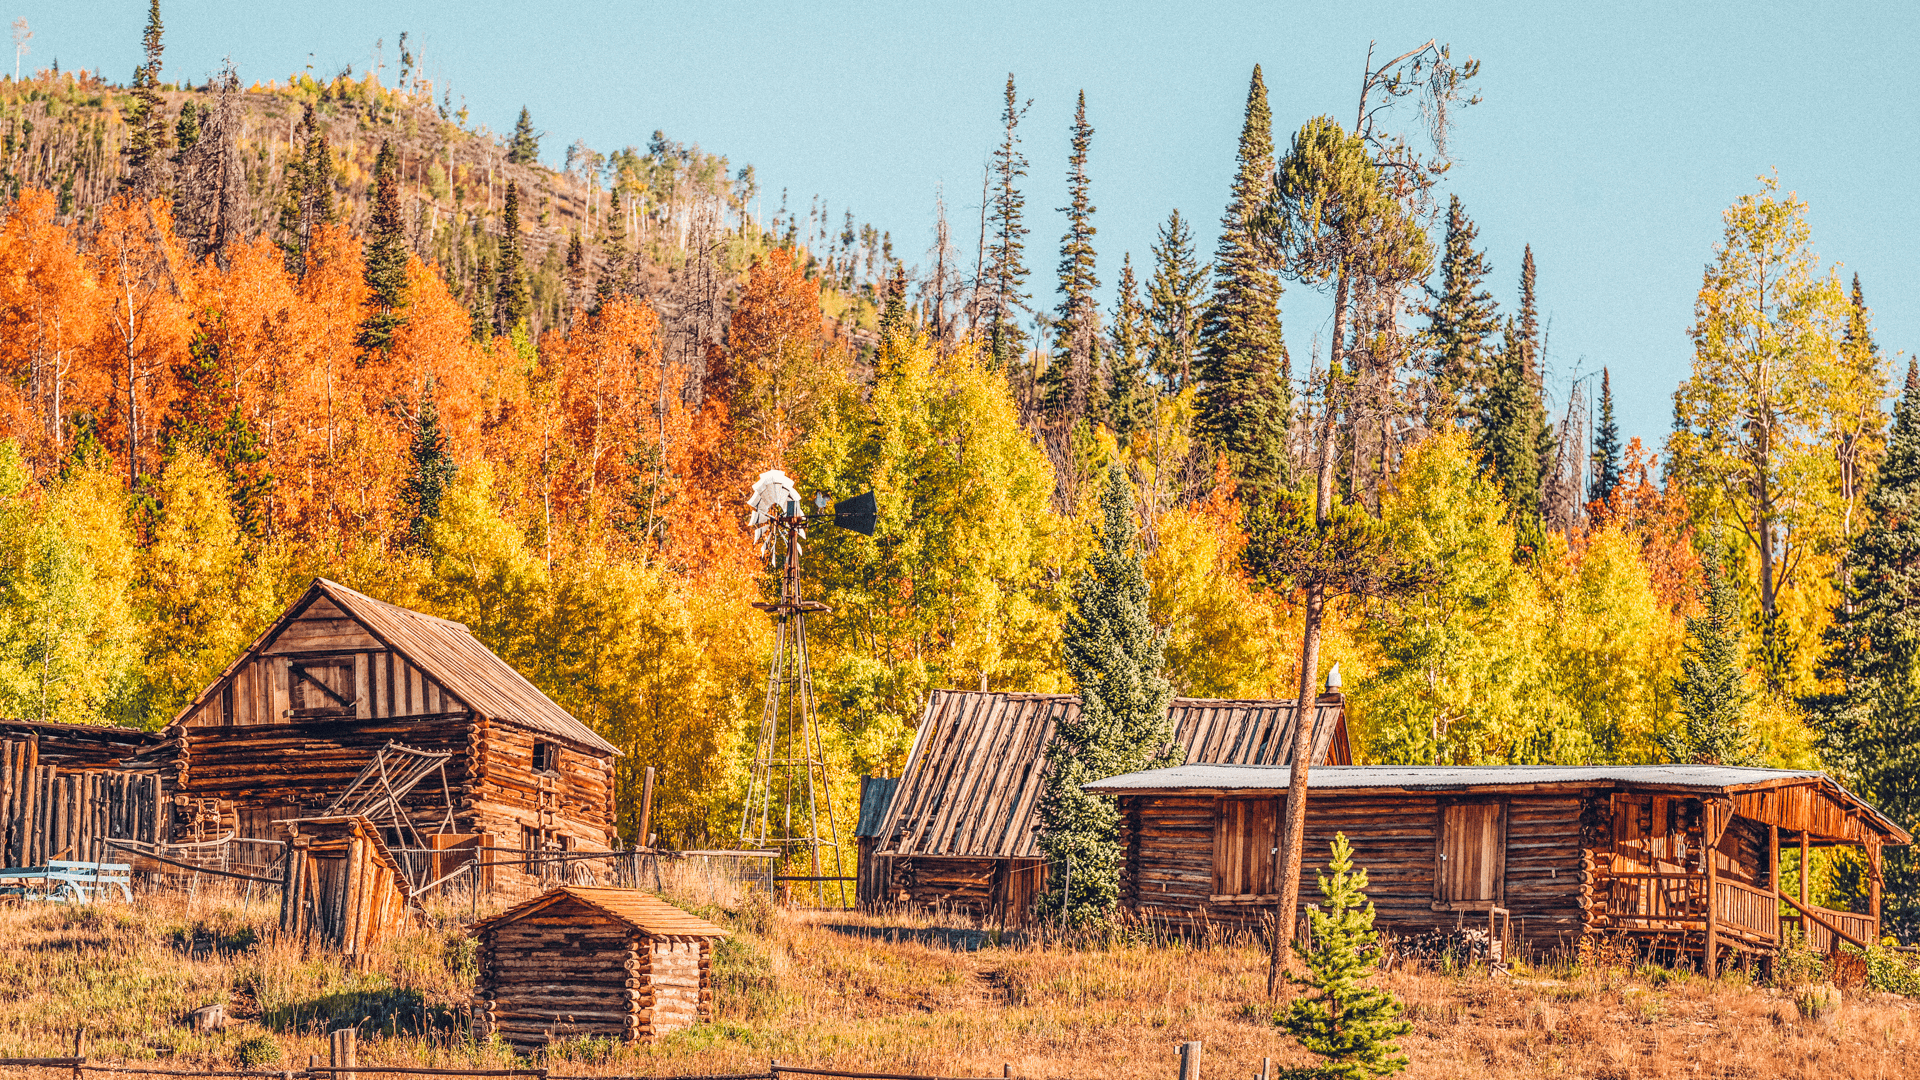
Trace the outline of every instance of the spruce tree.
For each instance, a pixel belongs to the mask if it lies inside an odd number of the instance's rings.
[[[1162,391],[1174,395],[1185,389],[1193,379],[1209,268],[1197,263],[1191,228],[1176,208],[1159,230],[1157,242],[1152,249],[1155,261],[1154,274],[1148,287],[1150,331],[1149,347],[1151,371]]]
[[[1592,480],[1589,495],[1591,501],[1605,504],[1621,480],[1621,444],[1610,385],[1610,372],[1604,367],[1598,424],[1596,425],[1592,455]]]
[[[1048,772],[1040,806],[1042,824],[1040,846],[1051,864],[1043,910],[1075,926],[1104,915],[1117,900],[1119,879],[1118,814],[1114,799],[1082,790],[1084,783],[1169,763],[1173,732],[1167,713],[1173,690],[1166,676],[1162,637],[1148,619],[1149,590],[1138,549],[1130,483],[1120,466],[1110,464],[1101,498],[1102,522],[1096,548],[1074,586],[1074,604],[1062,637],[1065,662],[1082,699],[1079,715],[1058,725],[1046,750]]]
[[[1920,366],[1910,360],[1905,386],[1895,404],[1893,425],[1875,483],[1864,499],[1870,523],[1854,540],[1849,556],[1847,587],[1823,636],[1824,652],[1817,672],[1835,691],[1804,700],[1820,739],[1823,758],[1842,772],[1850,787],[1910,832],[1920,829],[1920,617],[1920,482]],[[1905,941],[1920,934],[1920,857],[1911,846],[1884,850],[1883,929]]]
[[[1283,440],[1290,402],[1290,367],[1278,313],[1282,287],[1275,260],[1258,234],[1271,192],[1275,167],[1271,115],[1260,67],[1256,66],[1251,79],[1230,199],[1223,218],[1214,266],[1213,294],[1203,316],[1198,426],[1214,445],[1227,454],[1239,479],[1260,488],[1277,482],[1285,465],[1275,456]]]
[[[280,237],[278,243],[284,253],[288,272],[298,278],[304,278],[314,237],[319,228],[334,221],[333,189],[334,170],[330,147],[310,102],[296,131],[303,151],[297,156],[291,156],[284,167],[284,197],[279,216]]]
[[[267,504],[275,478],[260,465],[268,456],[266,445],[248,420],[240,399],[238,381],[222,361],[220,345],[222,316],[212,311],[202,316],[182,360],[173,367],[178,394],[159,428],[159,444],[168,462],[184,450],[199,453],[224,472],[236,522],[252,537],[264,536],[267,525]]]
[[[182,107],[175,125],[174,134],[174,143],[176,147],[174,162],[179,165],[186,154],[199,140],[201,127],[200,118],[201,110],[191,101],[187,101]]]
[[[1742,657],[1742,634],[1737,589],[1721,567],[1726,553],[1716,534],[1705,557],[1705,611],[1687,620],[1687,639],[1683,647],[1682,674],[1674,683],[1673,692],[1678,702],[1679,726],[1660,740],[1669,760],[1678,763],[1745,766],[1758,763],[1746,717],[1750,697]]]
[[[1071,137],[1068,169],[1069,205],[1059,210],[1068,215],[1068,228],[1062,238],[1058,270],[1060,299],[1053,324],[1052,360],[1043,379],[1045,409],[1056,423],[1068,424],[1087,417],[1091,398],[1096,389],[1100,334],[1098,324],[1096,258],[1092,240],[1097,231],[1091,221],[1095,210],[1090,200],[1087,160],[1093,130],[1086,118],[1084,90],[1079,94]]]
[[[1151,336],[1146,314],[1141,308],[1136,277],[1128,254],[1123,256],[1123,265],[1118,284],[1118,298],[1110,333],[1105,415],[1107,424],[1124,444],[1138,427],[1147,420],[1152,407],[1150,399],[1152,392],[1146,365],[1147,343]]]
[[[127,117],[129,132],[126,148],[127,172],[121,182],[124,189],[141,198],[152,198],[164,188],[164,168],[167,157],[168,130],[164,106],[159,90],[163,50],[163,28],[158,0],[150,0],[149,16],[143,37],[145,61],[134,73],[132,92],[133,101]]]
[[[529,318],[532,303],[520,248],[519,195],[517,182],[509,182],[506,189],[494,295],[494,327],[497,334],[508,335]]]
[[[1474,247],[1478,229],[1456,195],[1450,198],[1444,252],[1441,262],[1441,288],[1428,307],[1428,332],[1435,350],[1432,373],[1440,416],[1449,422],[1457,415],[1472,415],[1474,404],[1490,385],[1493,375],[1493,353],[1487,341],[1500,328],[1494,299],[1483,286],[1491,268],[1482,252]]]
[[[414,431],[410,447],[410,471],[401,493],[403,504],[409,512],[408,538],[415,547],[424,547],[428,541],[432,523],[439,518],[443,498],[457,472],[457,466],[451,454],[447,438],[440,426],[433,384],[430,379],[424,390],[414,418]]]
[[[1317,875],[1324,902],[1308,911],[1311,947],[1294,946],[1307,972],[1289,979],[1307,991],[1292,1002],[1278,1023],[1307,1050],[1325,1061],[1306,1076],[1360,1080],[1399,1073],[1408,1063],[1395,1041],[1412,1029],[1401,1017],[1404,1008],[1391,994],[1365,982],[1377,969],[1378,933],[1374,928],[1375,906],[1363,894],[1368,885],[1366,870],[1353,868],[1351,848],[1344,834],[1336,833],[1327,871]]]
[[[1540,471],[1539,483],[1544,487],[1547,473],[1553,468],[1558,443],[1546,415],[1544,404],[1543,344],[1537,310],[1535,261],[1529,244],[1524,247],[1520,289],[1520,308],[1517,318],[1510,321],[1511,339],[1517,344],[1524,373],[1534,403],[1532,421],[1535,455]]]
[[[1024,224],[1024,197],[1017,184],[1026,174],[1028,161],[1019,148],[1018,126],[1032,102],[1020,103],[1016,94],[1014,76],[1010,72],[1005,88],[1002,143],[994,154],[993,172],[995,180],[988,220],[990,239],[980,318],[986,329],[989,362],[995,371],[1010,371],[1026,342],[1017,320],[1020,312],[1026,310],[1028,298],[1024,290],[1029,271],[1024,264],[1024,238],[1030,230]]]
[[[537,161],[539,149],[539,134],[535,132],[531,122],[529,109],[523,106],[513,131],[508,139],[506,159],[510,164],[531,165]]]
[[[364,280],[369,290],[368,303],[369,311],[361,325],[356,344],[365,354],[386,353],[391,349],[395,332],[405,324],[404,309],[407,303],[407,266],[409,253],[402,216],[397,173],[397,153],[389,139],[383,142],[375,163],[374,196],[366,240],[363,246]]]
[[[1472,433],[1474,444],[1506,502],[1511,518],[1524,534],[1540,520],[1540,471],[1536,419],[1539,409],[1533,385],[1526,375],[1524,352],[1510,324],[1504,347],[1495,355],[1489,383],[1478,409],[1479,419]]]

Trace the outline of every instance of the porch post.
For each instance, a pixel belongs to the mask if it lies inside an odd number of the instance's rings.
[[[1881,844],[1874,843],[1869,846],[1870,870],[1870,911],[1873,922],[1873,933],[1872,942],[1877,945],[1880,940],[1882,873]]]
[[[1798,876],[1799,898],[1800,904],[1803,909],[1809,905],[1809,859],[1810,849],[1809,836],[1807,830],[1801,830],[1799,834],[1800,846],[1800,859]]]
[[[1706,866],[1706,931],[1703,969],[1706,976],[1712,978],[1717,974],[1717,958],[1718,936],[1716,904],[1717,866],[1714,847],[1707,847],[1704,851]]]

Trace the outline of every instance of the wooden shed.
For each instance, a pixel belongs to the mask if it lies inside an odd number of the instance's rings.
[[[572,863],[539,858],[579,850],[607,850],[615,839],[613,769],[618,751],[479,642],[464,625],[390,604],[326,579],[318,579],[277,621],[172,721],[158,746],[130,764],[159,770],[176,805],[218,805],[223,827],[243,838],[282,842],[286,834],[276,822],[322,815],[387,744],[446,756],[442,774],[419,784],[403,798],[403,809],[446,844],[506,850],[492,861],[522,860],[519,866],[496,866],[495,876],[575,877]],[[404,865],[422,856],[395,849]]]
[[[123,761],[156,746],[157,734],[113,726],[68,724],[19,720],[0,720],[0,867],[39,866],[51,860],[126,862],[128,851],[110,845],[111,839],[152,843],[167,815],[161,783],[156,776],[131,774],[119,769]]]
[[[1079,696],[938,690],[931,695],[903,773],[891,793],[871,848],[863,841],[860,893],[868,902],[942,907],[980,917],[1022,923],[1046,882],[1047,864],[1039,849],[1039,800],[1046,773],[1044,751],[1058,723],[1079,714]],[[1185,749],[1185,761],[1284,764],[1290,761],[1297,701],[1175,698],[1169,708],[1176,744]],[[1319,697],[1310,720],[1315,763],[1350,763],[1343,696],[1330,692]],[[863,804],[863,828],[871,809]]]
[[[410,893],[405,874],[372,823],[362,816],[305,819],[287,823],[290,836],[290,853],[282,868],[283,878],[280,930],[304,941],[316,941],[352,957],[369,953],[404,925]]]
[[[1496,921],[1536,949],[1567,948],[1587,934],[1623,935],[1653,948],[1704,958],[1716,965],[1733,952],[1772,957],[1785,924],[1796,921],[1823,952],[1839,939],[1861,944],[1878,941],[1881,849],[1913,839],[1899,826],[1819,772],[1663,764],[1657,766],[1321,767],[1311,771],[1301,901],[1312,903],[1334,834],[1345,834],[1368,877],[1379,925],[1403,934]],[[1266,766],[1189,764],[1101,780],[1087,788],[1117,796],[1123,820],[1122,904],[1139,918],[1174,925],[1257,924],[1273,914],[1279,822],[1283,820],[1290,770]],[[1871,898],[1864,912],[1841,912],[1810,905],[1803,883],[1796,897],[1778,887],[1781,845],[1862,847],[1871,868]]]
[[[571,1036],[609,1036],[628,1041],[648,1039],[712,1018],[711,966],[714,943],[729,932],[646,893],[621,889],[560,887],[479,923],[470,931],[479,940],[479,975],[473,1008],[476,1035],[495,1035],[523,1047]]]

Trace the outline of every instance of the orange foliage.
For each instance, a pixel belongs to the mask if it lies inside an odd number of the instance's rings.
[[[0,231],[0,436],[13,436],[37,456],[57,455],[65,442],[62,419],[67,413],[68,381],[82,352],[95,335],[101,311],[98,291],[74,235],[54,221],[56,200],[50,192],[32,189],[21,195]]]
[[[193,330],[187,294],[191,270],[184,246],[174,232],[170,209],[163,199],[142,202],[120,195],[104,207],[91,246],[91,262],[105,305],[86,364],[77,365],[73,407],[94,413],[104,442],[118,449],[130,478],[155,471],[159,462],[155,434],[174,393],[173,372],[184,357]]]
[[[792,248],[779,248],[758,260],[749,274],[729,326],[728,343],[732,359],[721,388],[741,435],[756,443],[753,456],[773,466],[784,463],[784,453],[794,437],[794,415],[810,403],[824,338],[819,284],[805,276],[805,267]]]
[[[1625,448],[1620,481],[1606,503],[1594,506],[1596,529],[1607,522],[1618,522],[1641,540],[1641,553],[1656,594],[1669,610],[1681,614],[1696,614],[1702,582],[1702,566],[1692,544],[1692,531],[1684,496],[1670,485],[1655,486],[1651,478],[1658,467],[1658,456],[1648,452],[1637,436]]]

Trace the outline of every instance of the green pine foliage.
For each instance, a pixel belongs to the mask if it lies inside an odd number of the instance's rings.
[[[159,92],[164,30],[160,15],[159,0],[150,0],[148,21],[143,35],[144,63],[135,71],[132,86],[133,101],[127,116],[129,133],[125,149],[127,169],[122,186],[143,198],[159,194],[167,153],[167,126],[164,104]]]
[[[506,187],[494,296],[494,330],[504,336],[526,323],[532,309],[532,299],[520,248],[519,189],[517,182],[509,182]]]
[[[1154,275],[1148,287],[1150,328],[1150,360],[1153,377],[1163,392],[1176,395],[1193,381],[1209,267],[1198,264],[1190,225],[1175,208],[1159,230],[1157,243],[1151,248],[1155,259]]]
[[[425,549],[433,522],[439,518],[443,501],[457,472],[457,465],[451,455],[448,439],[441,429],[433,387],[429,381],[418,407],[410,449],[411,469],[402,491],[402,499],[409,512],[409,538],[415,547]]]
[[[1277,1022],[1307,1050],[1323,1059],[1324,1064],[1298,1075],[1343,1080],[1362,1080],[1401,1072],[1409,1063],[1395,1042],[1412,1028],[1402,1017],[1403,1005],[1390,993],[1366,982],[1377,968],[1378,932],[1374,929],[1375,907],[1363,894],[1369,883],[1365,869],[1353,867],[1351,847],[1343,834],[1335,834],[1328,870],[1317,875],[1323,903],[1308,910],[1311,945],[1293,945],[1307,971],[1289,979],[1307,992],[1293,1000]]]
[[[1687,620],[1687,638],[1683,648],[1682,674],[1672,685],[1677,704],[1678,726],[1661,739],[1669,760],[1676,763],[1746,766],[1760,763],[1747,717],[1751,697],[1742,660],[1743,636],[1736,587],[1720,565],[1726,553],[1717,536],[1703,560],[1705,572],[1705,611]]]
[[[409,248],[401,211],[397,170],[398,156],[390,140],[383,143],[375,166],[375,196],[364,247],[364,279],[369,291],[369,311],[361,326],[357,344],[367,354],[384,353],[391,349],[395,332],[406,323],[404,312],[407,302],[407,271]]]
[[[1920,828],[1920,367],[1910,360],[1905,386],[1895,406],[1893,426],[1875,486],[1864,499],[1871,524],[1856,537],[1850,553],[1847,589],[1826,632],[1819,674],[1838,689],[1803,701],[1821,737],[1823,757],[1848,777],[1849,786],[1910,831]],[[1905,941],[1920,934],[1920,859],[1911,848],[1887,848],[1884,854],[1883,926]]]
[[[1284,470],[1283,443],[1291,401],[1290,365],[1281,328],[1279,307],[1282,285],[1275,259],[1258,234],[1272,191],[1275,166],[1271,114],[1260,68],[1256,65],[1251,79],[1230,199],[1223,218],[1214,267],[1213,294],[1202,319],[1199,427],[1229,458],[1239,479],[1256,488],[1271,487],[1279,482]]]
[[[523,106],[507,144],[507,161],[512,164],[525,165],[534,164],[538,159],[540,135],[534,130],[528,109]]]
[[[1474,404],[1490,386],[1493,376],[1493,354],[1488,341],[1499,328],[1495,301],[1483,284],[1492,270],[1483,253],[1474,246],[1478,228],[1464,210],[1458,195],[1453,195],[1449,202],[1444,253],[1441,260],[1441,288],[1428,307],[1428,334],[1435,349],[1432,374],[1437,400],[1436,414],[1450,421],[1457,415],[1470,414]]]
[[[1086,418],[1095,387],[1100,340],[1097,293],[1096,257],[1092,242],[1095,233],[1087,164],[1093,129],[1087,120],[1084,90],[1079,95],[1071,136],[1068,170],[1069,205],[1059,209],[1068,216],[1068,228],[1062,239],[1058,270],[1060,299],[1053,324],[1052,360],[1042,379],[1045,409],[1055,421],[1069,423]]]
[[[297,131],[302,151],[298,156],[290,156],[284,168],[284,196],[278,220],[280,234],[278,243],[284,253],[288,272],[303,279],[306,273],[308,255],[318,228],[333,222],[335,214],[333,196],[334,170],[332,154],[326,137],[316,117],[313,105],[308,103]]]
[[[1592,477],[1589,494],[1590,501],[1606,503],[1621,481],[1621,455],[1622,447],[1610,384],[1610,372],[1604,367],[1598,422],[1595,427],[1592,455]]]
[[[247,418],[240,399],[238,380],[220,358],[221,316],[210,312],[196,329],[184,359],[175,368],[175,380],[179,390],[174,405],[162,421],[159,434],[163,455],[169,463],[185,451],[200,454],[225,474],[235,521],[248,536],[259,537],[266,531],[267,504],[276,480],[261,464],[267,457],[266,445]]]
[[[992,169],[995,181],[988,218],[990,243],[980,321],[986,328],[989,362],[996,371],[1010,371],[1024,348],[1025,338],[1018,324],[1018,314],[1026,309],[1028,297],[1024,290],[1029,272],[1024,263],[1024,238],[1030,231],[1024,223],[1024,196],[1017,185],[1026,174],[1028,161],[1019,148],[1018,126],[1031,103],[1018,101],[1013,73],[1009,73],[1005,89],[1002,142],[995,152]]]
[[[1540,470],[1538,427],[1541,414],[1536,388],[1526,373],[1524,348],[1519,344],[1510,319],[1505,345],[1494,358],[1491,377],[1478,409],[1479,417],[1472,436],[1485,468],[1491,473],[1525,545],[1529,530],[1536,531],[1540,517]]]
[[[1148,621],[1149,591],[1136,538],[1132,489],[1122,467],[1110,464],[1101,498],[1102,521],[1098,542],[1074,588],[1074,604],[1063,635],[1064,664],[1078,686],[1082,707],[1077,718],[1060,724],[1046,750],[1048,773],[1041,801],[1042,832],[1040,846],[1050,862],[1047,894],[1041,901],[1042,911],[1075,926],[1106,915],[1117,899],[1119,883],[1118,813],[1114,799],[1082,790],[1091,781],[1168,764],[1173,732],[1166,714],[1173,692],[1165,671],[1162,634]]]
[[[190,101],[183,104],[174,128],[174,142],[177,149],[173,160],[179,165],[184,159],[187,153],[199,140],[201,132],[200,119],[203,110]]]
[[[1108,344],[1108,373],[1105,414],[1108,426],[1123,443],[1147,420],[1152,408],[1152,389],[1147,362],[1151,330],[1139,300],[1137,279],[1128,254],[1124,256],[1118,287],[1118,297]]]

